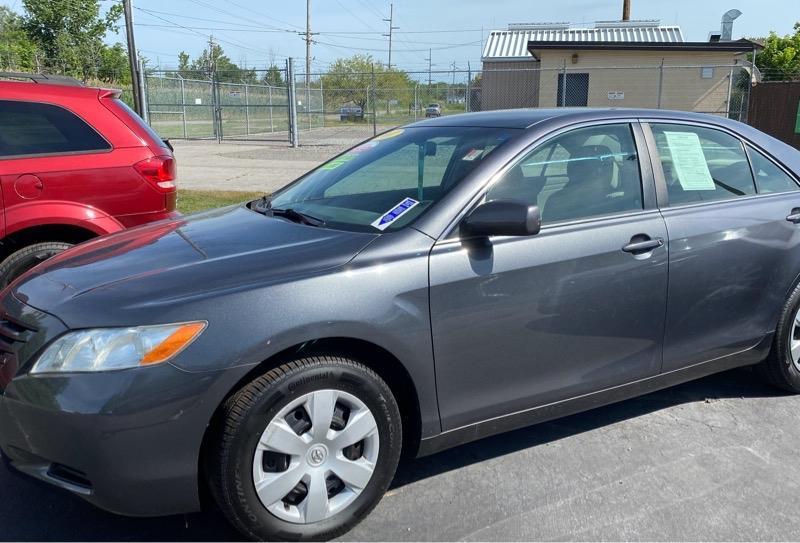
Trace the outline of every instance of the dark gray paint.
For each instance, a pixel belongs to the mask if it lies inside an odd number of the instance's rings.
[[[426,120],[418,125],[493,126],[526,129],[495,152],[434,207],[405,230],[383,235],[334,231],[293,224],[234,207],[137,229],[88,243],[41,266],[4,293],[0,303],[11,316],[34,321],[38,329],[17,349],[18,375],[0,394],[0,444],[19,469],[64,487],[45,473],[52,461],[83,471],[93,485],[87,500],[120,513],[148,515],[197,509],[200,444],[216,407],[257,365],[282,351],[319,338],[353,338],[377,345],[396,357],[410,377],[419,400],[421,455],[538,420],[544,420],[730,367],[758,362],[766,353],[781,304],[800,267],[796,227],[782,219],[798,202],[798,193],[758,196],[738,201],[659,211],[665,194],[660,166],[646,155],[647,128],[636,121],[675,119],[718,126],[739,134],[791,170],[800,173],[800,153],[740,123],[701,115],[660,111],[575,109],[496,112]],[[560,130],[598,122],[632,122],[640,150],[646,209],[624,216],[545,226],[537,236],[464,243],[449,235],[491,182],[513,159]],[[69,328],[152,324],[206,318],[209,329],[171,363],[160,367],[92,375],[30,376],[26,373],[39,349]],[[637,233],[669,241],[643,256],[621,251]]]

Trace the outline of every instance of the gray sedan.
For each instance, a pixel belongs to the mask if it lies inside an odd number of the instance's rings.
[[[244,535],[256,539],[330,538],[343,534],[371,511],[390,484],[401,454],[424,456],[480,438],[613,402],[735,367],[753,365],[768,382],[791,392],[800,392],[800,153],[744,124],[700,114],[643,110],[544,109],[480,113],[432,119],[390,131],[343,153],[272,195],[249,203],[135,229],[80,245],[38,266],[0,295],[0,448],[12,468],[68,490],[105,509],[128,515],[149,516],[195,511],[209,494]]]

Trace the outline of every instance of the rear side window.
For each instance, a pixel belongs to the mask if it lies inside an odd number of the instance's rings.
[[[124,102],[119,99],[114,99],[115,105],[119,108],[130,123],[135,132],[138,132],[139,137],[144,137],[151,140],[151,143],[164,148],[169,148],[168,144],[159,136],[155,130],[151,127],[133,110]]]
[[[11,156],[103,151],[111,149],[110,144],[85,122],[74,114],[59,106],[42,103],[0,100],[0,157],[7,157]]]
[[[711,201],[725,200],[755,194],[756,190],[745,150],[740,140],[722,131],[701,127],[673,124],[651,124],[656,142],[667,185],[670,206]]]
[[[792,178],[762,153],[748,145],[747,148],[755,176],[757,188],[759,193],[775,193],[793,191],[799,190],[800,188],[793,178]]]

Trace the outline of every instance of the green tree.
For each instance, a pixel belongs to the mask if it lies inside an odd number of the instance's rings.
[[[388,69],[383,65],[375,62],[371,55],[357,54],[351,57],[338,59],[331,66],[326,75],[321,77],[326,103],[337,106],[352,102],[365,110],[370,98],[370,93],[374,90],[376,99],[385,101],[387,105],[391,102],[396,102],[398,106],[403,102],[407,102],[412,94],[414,84],[406,72],[394,68]]]
[[[222,47],[218,44],[214,44],[211,49],[207,49],[191,64],[190,71],[199,74],[204,74],[207,78],[213,71],[216,75],[217,80],[225,82],[248,83],[253,83],[257,82],[258,78],[254,69],[243,68],[234,63],[225,53]]]
[[[15,71],[37,71],[37,63],[40,53],[35,42],[29,38],[22,26],[22,18],[5,6],[0,6],[0,70]]]
[[[121,45],[109,46],[102,41],[108,31],[118,31],[117,24],[122,14],[122,5],[116,2],[101,16],[99,0],[22,0],[25,14],[22,18],[22,27],[27,35],[43,53],[42,63],[44,68],[89,80],[104,77],[111,81],[127,83],[130,78],[128,70],[119,70],[127,57],[124,49]]]
[[[794,33],[780,37],[775,31],[770,33],[768,37],[763,40],[764,49],[756,54],[756,65],[762,73],[764,80],[781,80],[792,79],[800,77],[800,21],[794,24]]]
[[[283,76],[283,71],[279,67],[274,64],[272,64],[263,75],[261,82],[267,85],[275,87],[286,87],[286,82]]]

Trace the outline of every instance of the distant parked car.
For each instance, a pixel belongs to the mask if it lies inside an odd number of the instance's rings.
[[[440,117],[442,113],[440,104],[436,103],[433,103],[428,105],[425,111],[426,117]]]
[[[340,121],[348,121],[363,120],[364,116],[364,112],[362,107],[358,106],[344,106],[340,108]]]
[[[170,146],[121,101],[119,91],[87,87],[72,78],[0,72],[0,138],[0,180],[4,221],[0,221],[0,289],[37,264],[65,249],[94,237],[176,215],[176,163]]]

